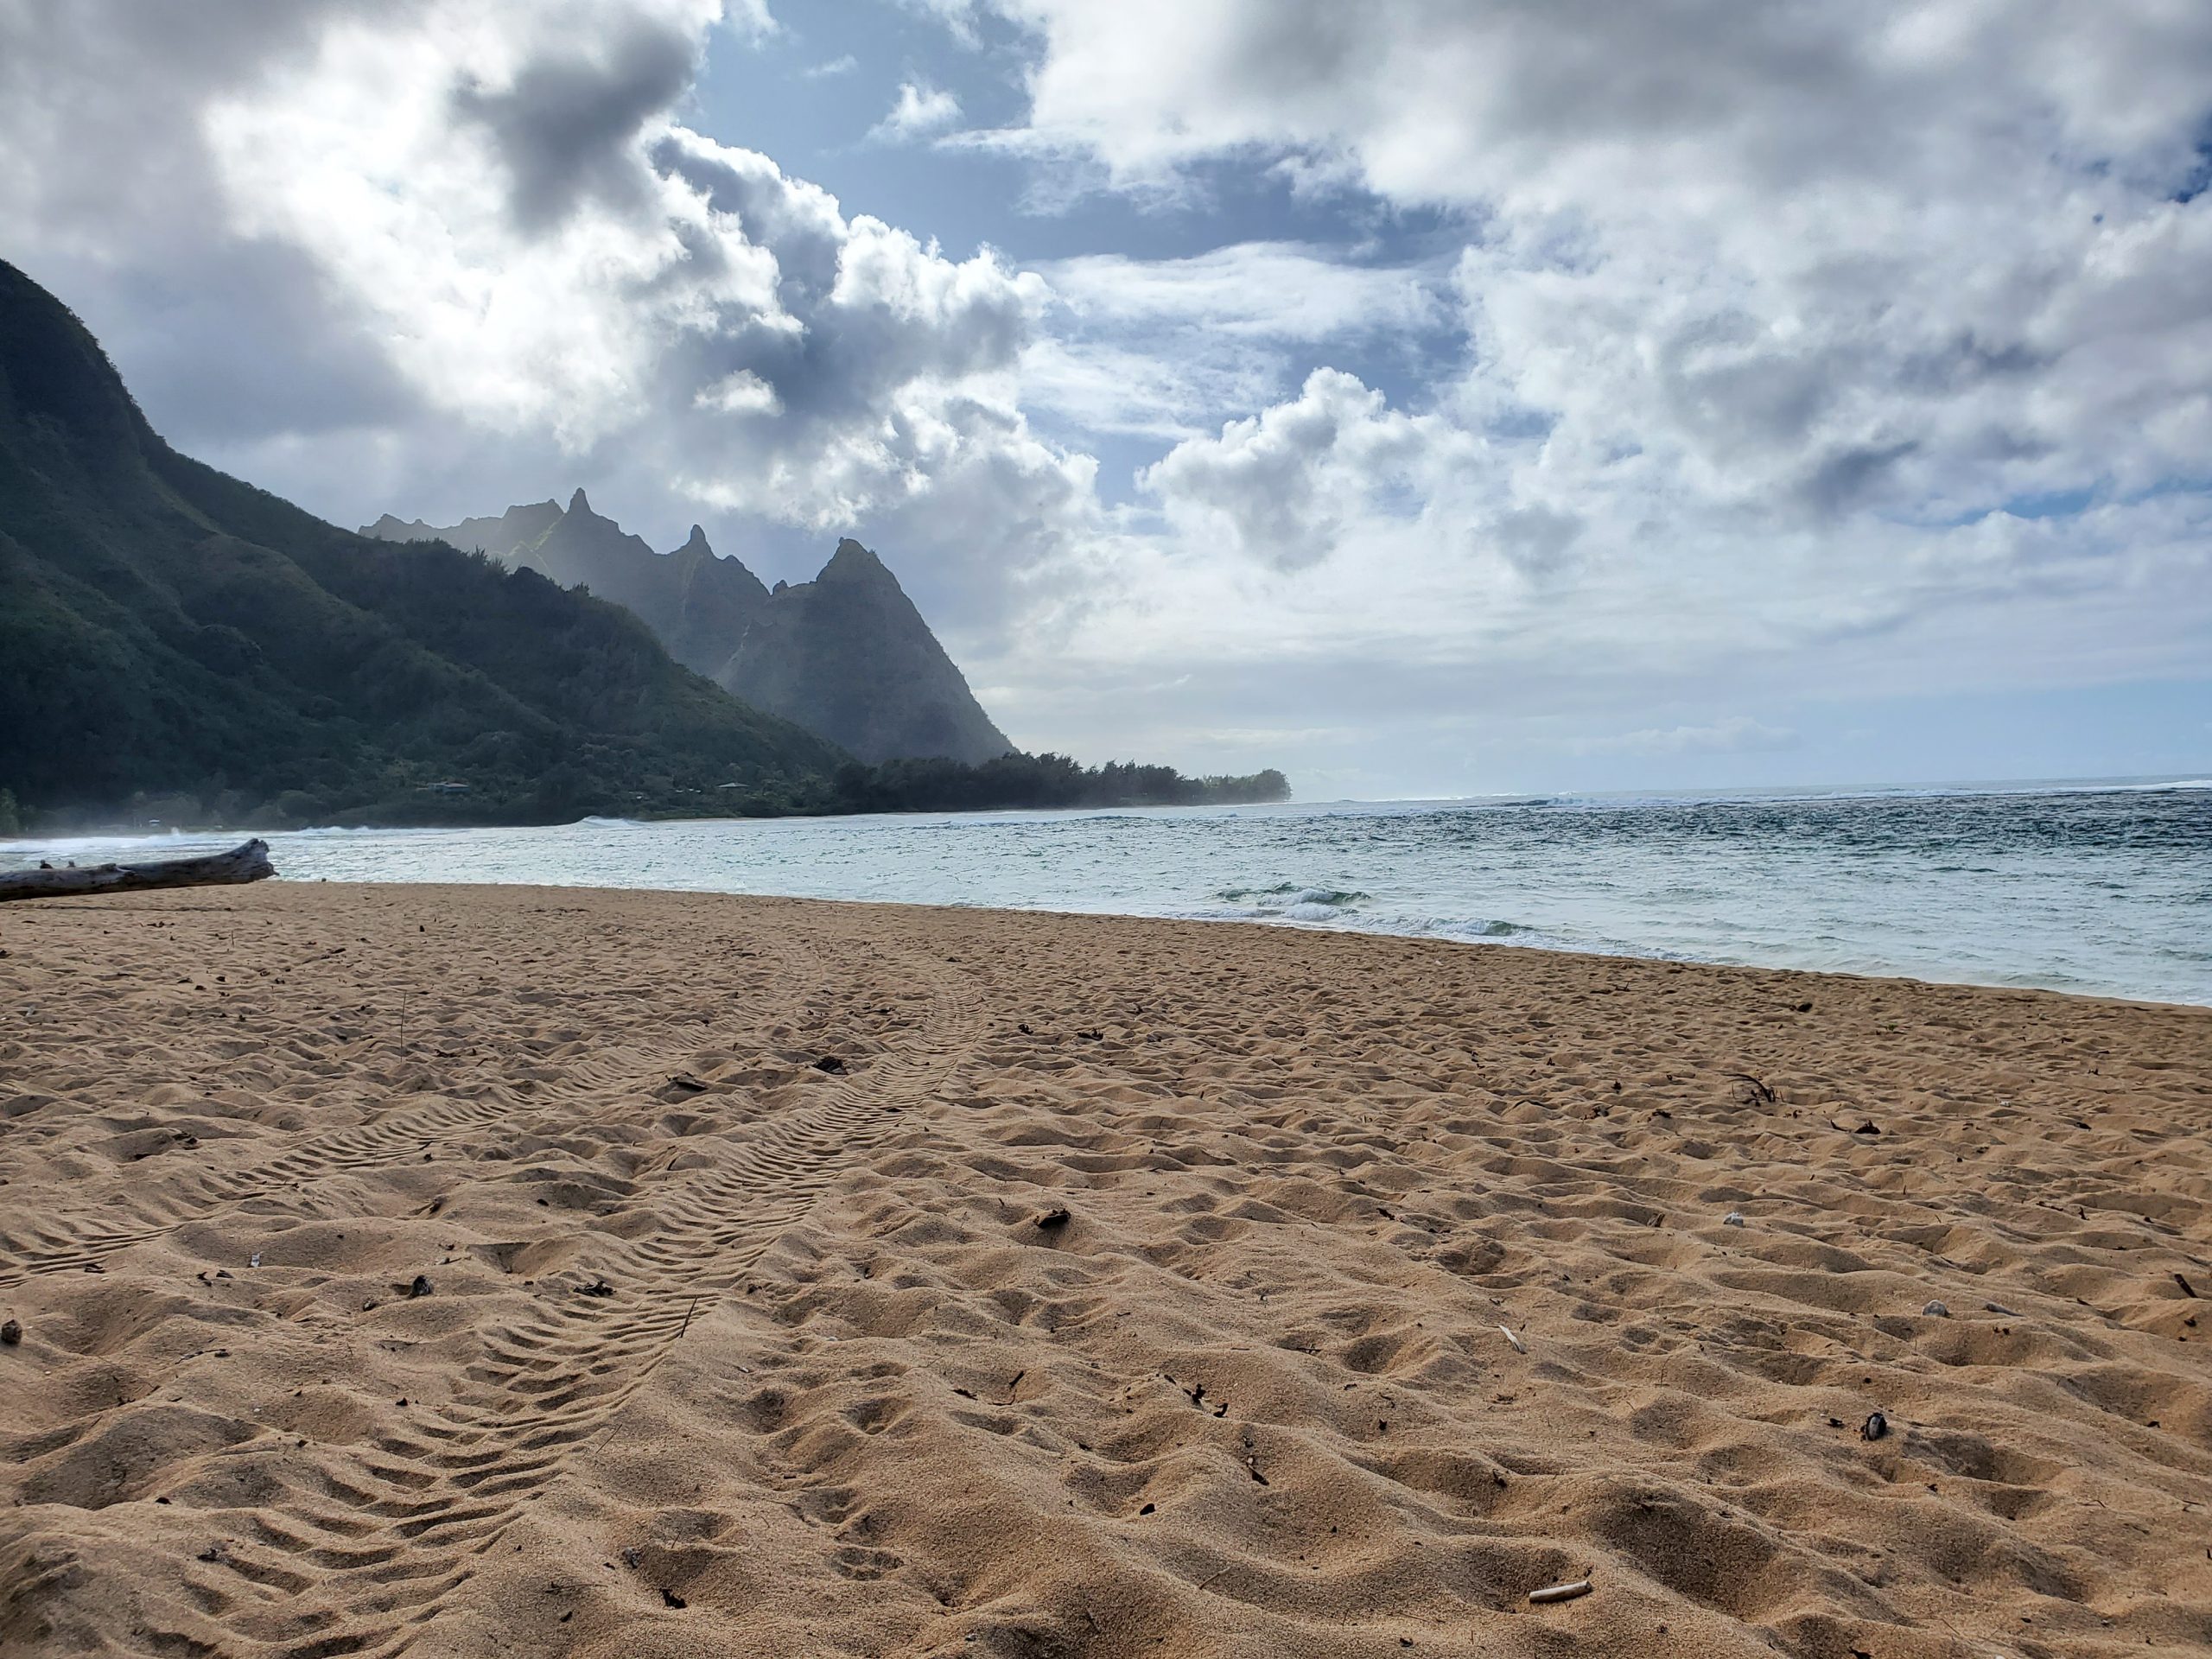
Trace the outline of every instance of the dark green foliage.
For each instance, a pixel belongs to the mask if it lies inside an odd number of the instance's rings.
[[[834,779],[835,810],[858,812],[1251,804],[1287,800],[1291,791],[1282,772],[1271,769],[1247,777],[1185,778],[1171,767],[1119,762],[1086,769],[1068,757],[1054,753],[1034,756],[1014,753],[974,766],[941,760],[888,761],[872,768],[852,765],[842,769]]]

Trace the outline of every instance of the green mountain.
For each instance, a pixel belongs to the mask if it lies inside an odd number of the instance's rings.
[[[60,303],[13,267],[0,262],[0,785],[35,814],[120,812],[151,796],[184,797],[206,815],[287,822],[561,818],[586,811],[781,810],[849,761],[832,743],[742,702],[671,659],[645,625],[620,607],[436,542],[396,543],[353,535],[175,452],[151,430],[94,339]]]
[[[482,550],[510,567],[536,569],[564,586],[582,585],[639,615],[678,661],[717,682],[749,703],[796,722],[868,762],[940,757],[977,765],[1008,753],[1013,747],[977,702],[966,682],[887,566],[856,542],[844,541],[815,582],[768,590],[738,559],[716,556],[697,525],[683,548],[664,556],[594,510],[579,489],[564,512],[551,501],[511,507],[505,514],[441,528],[385,515],[361,533],[390,540],[436,539]]]

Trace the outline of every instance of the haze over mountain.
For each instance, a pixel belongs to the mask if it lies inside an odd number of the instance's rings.
[[[505,514],[438,527],[385,514],[361,533],[387,540],[434,539],[481,550],[512,568],[526,568],[628,607],[652,629],[673,658],[757,707],[795,721],[868,762],[941,757],[976,765],[1006,753],[1014,747],[978,703],[963,677],[886,564],[856,541],[843,540],[815,582],[766,588],[739,559],[716,556],[696,524],[683,546],[664,556],[593,508],[580,487],[564,510],[551,500],[510,507]]]
[[[785,800],[849,762],[832,743],[745,704],[671,661],[643,624],[618,607],[434,543],[399,546],[353,535],[177,453],[153,432],[94,340],[60,303],[12,266],[0,263],[0,782],[32,806],[112,809],[144,794],[181,793],[220,813],[260,812],[283,822],[365,816],[562,816],[617,803],[654,810],[729,808],[726,784]]]
[[[588,585],[596,597],[623,606],[645,622],[673,658],[695,671],[712,678],[728,661],[734,644],[769,596],[767,588],[738,561],[715,557],[696,526],[684,548],[665,556],[592,509],[583,489],[577,489],[565,511],[554,500],[516,505],[497,518],[470,518],[447,528],[400,521],[388,513],[361,532],[385,540],[441,540],[462,550],[481,550],[511,569],[534,569],[564,587]]]

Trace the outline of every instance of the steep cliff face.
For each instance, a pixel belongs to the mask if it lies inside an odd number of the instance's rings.
[[[580,488],[564,510],[550,500],[442,528],[385,515],[363,533],[393,540],[438,540],[486,552],[510,567],[536,569],[564,587],[588,586],[594,595],[628,608],[650,627],[675,660],[717,681],[752,705],[791,721],[869,761],[943,757],[974,763],[1006,753],[1012,746],[977,702],[963,677],[887,566],[857,542],[844,540],[815,582],[769,590],[739,560],[717,556],[696,524],[682,549],[664,556],[595,511]]]
[[[847,538],[814,582],[776,590],[716,679],[742,699],[792,721],[872,763],[896,758],[945,757],[973,764],[1005,753],[1013,747],[977,703],[966,682],[888,569],[868,548]]]

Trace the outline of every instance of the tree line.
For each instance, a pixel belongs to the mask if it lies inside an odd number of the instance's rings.
[[[419,768],[392,766],[367,776],[341,774],[272,794],[213,779],[206,788],[137,792],[108,805],[41,809],[0,788],[0,835],[201,827],[277,830],[326,825],[448,826],[555,823],[590,816],[648,819],[1264,804],[1289,799],[1289,782],[1274,768],[1242,776],[1186,777],[1170,766],[1119,762],[1086,767],[1066,755],[1013,753],[976,766],[944,760],[899,760],[871,766],[851,761],[830,773],[793,778],[757,769],[732,781],[695,768],[635,770],[588,746],[532,776],[497,767],[456,769],[454,776],[422,777]]]

